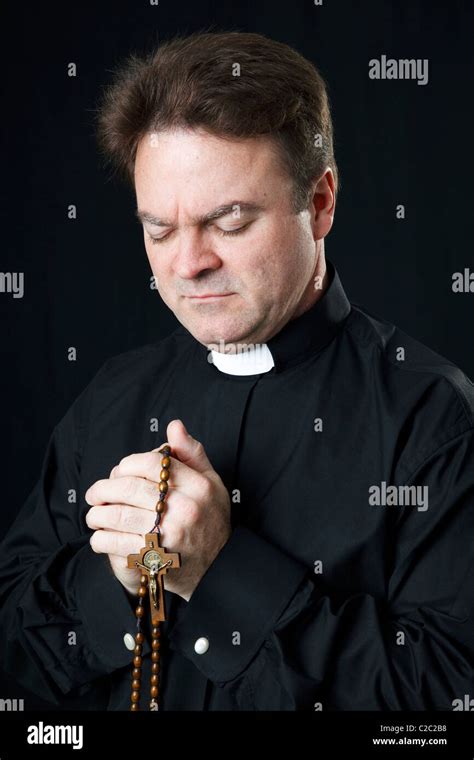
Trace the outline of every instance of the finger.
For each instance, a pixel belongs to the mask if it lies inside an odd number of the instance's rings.
[[[114,530],[120,532],[129,533],[146,534],[153,527],[151,523],[152,517],[149,510],[121,504],[111,504],[113,505],[96,506],[92,507],[87,513],[85,519],[88,526],[94,530],[103,529]]]
[[[156,451],[132,454],[122,459],[113,472],[113,479],[124,477],[137,477],[146,479],[155,482],[155,488],[160,481],[162,455]],[[169,470],[168,486],[170,491],[178,489],[183,493],[191,497],[199,493],[205,486],[205,477],[171,455],[171,464]]]
[[[159,497],[159,492],[157,484],[143,478],[135,477],[116,477],[112,479],[105,479],[97,481],[89,488],[85,495],[86,502],[92,506],[110,504],[125,504],[146,509],[154,509]]]
[[[90,544],[94,552],[99,553],[113,554],[126,557],[130,554],[138,554],[142,548],[144,543],[144,536],[137,535],[105,530],[100,529],[94,532],[90,538]]]
[[[174,455],[184,464],[196,471],[202,474],[214,473],[215,472],[208,458],[202,443],[190,435],[181,419],[175,419],[170,422],[167,427],[167,434],[170,446]]]

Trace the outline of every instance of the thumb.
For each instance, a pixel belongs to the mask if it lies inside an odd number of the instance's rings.
[[[179,419],[175,419],[170,422],[167,427],[167,439],[172,451],[172,455],[188,466],[203,474],[213,469],[205,451],[203,444],[192,437],[188,432],[183,422]]]

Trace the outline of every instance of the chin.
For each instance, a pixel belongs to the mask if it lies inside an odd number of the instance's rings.
[[[200,342],[205,345],[213,344],[216,350],[220,350],[220,344],[241,343],[245,343],[245,335],[249,333],[243,326],[237,327],[234,320],[232,325],[229,325],[228,321],[223,320],[217,324],[215,319],[214,322],[209,324],[203,325],[196,324],[185,326],[192,335]]]
[[[186,309],[173,310],[176,316],[181,323],[196,340],[206,346],[210,344],[216,345],[234,343],[253,343],[247,338],[255,329],[255,321],[250,320],[247,313],[247,320],[243,319],[243,308],[235,308],[226,310],[219,308],[211,308],[212,304],[202,306],[202,314],[198,317],[197,310],[201,306],[192,306],[193,311]]]

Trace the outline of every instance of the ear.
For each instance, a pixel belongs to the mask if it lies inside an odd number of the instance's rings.
[[[309,208],[311,216],[311,223],[313,234],[314,241],[322,240],[328,234],[332,227],[335,210],[335,182],[333,172],[330,168],[327,168],[321,177],[313,183],[313,193]]]

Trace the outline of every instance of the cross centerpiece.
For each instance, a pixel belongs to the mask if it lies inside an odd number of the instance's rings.
[[[146,546],[141,549],[139,554],[130,554],[127,558],[127,567],[131,569],[137,567],[147,576],[149,593],[152,625],[157,625],[159,621],[164,621],[166,617],[163,582],[165,574],[171,569],[181,568],[180,553],[168,553],[166,548],[159,546],[157,533],[148,533],[145,537]]]

